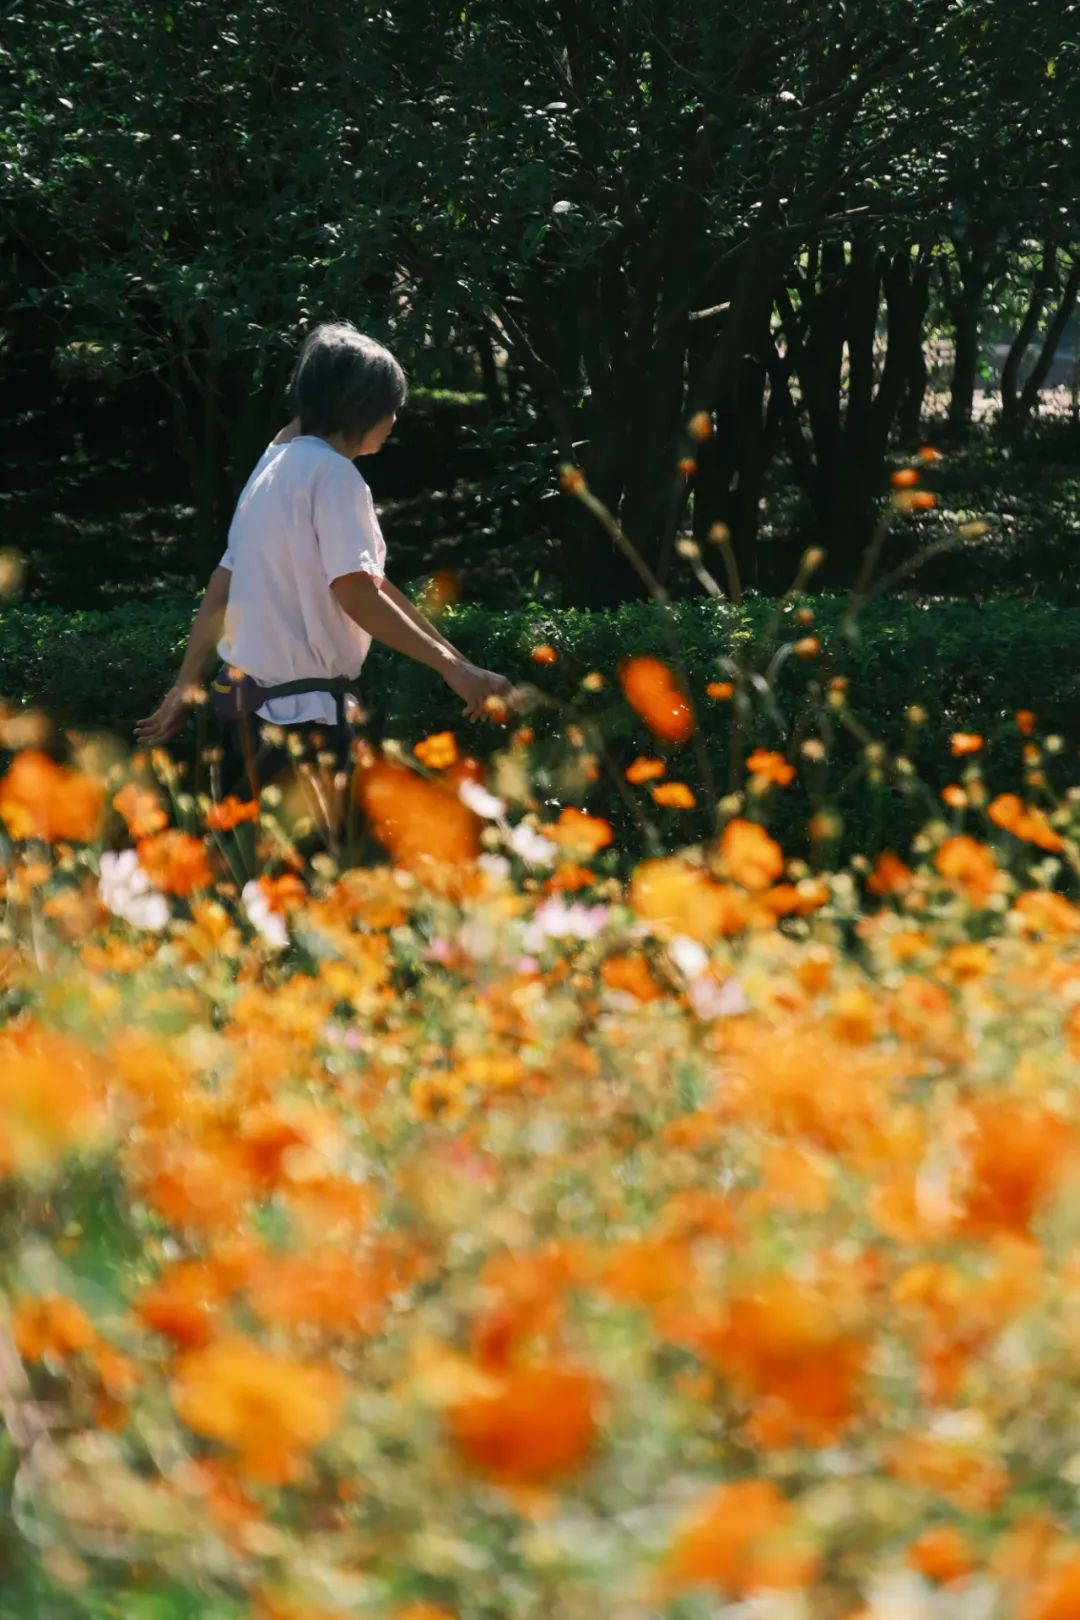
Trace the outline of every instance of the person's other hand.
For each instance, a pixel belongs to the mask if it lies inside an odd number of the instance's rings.
[[[513,685],[507,677],[463,661],[455,666],[445,677],[451,688],[466,704],[462,715],[469,720],[479,720],[490,716],[486,706],[488,698],[496,698],[507,704],[513,691]]]
[[[157,709],[153,714],[139,721],[134,728],[134,734],[140,744],[148,746],[160,746],[178,734],[185,724],[189,710],[181,688],[174,686],[169,691]]]

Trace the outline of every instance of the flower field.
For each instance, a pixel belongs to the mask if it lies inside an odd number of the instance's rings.
[[[311,771],[253,808],[187,793],[173,762],[82,739],[66,763],[44,750],[40,718],[6,713],[0,800],[6,889],[0,945],[0,1148],[3,1290],[0,1378],[7,1569],[49,1616],[419,1620],[1074,1620],[1080,1613],[1080,942],[1078,809],[1064,756],[1030,713],[1004,718],[998,738],[953,735],[957,779],[910,851],[868,850],[845,868],[787,856],[769,830],[769,809],[813,756],[750,751],[741,783],[718,804],[716,838],[621,866],[605,820],[531,796],[529,727],[519,727],[485,766],[462,756],[449,733],[420,740],[413,757],[361,748],[354,776],[329,783],[375,833],[382,859],[297,852]],[[626,790],[661,815],[684,802],[666,755],[691,741],[694,715],[671,668],[641,658],[618,679],[659,749],[626,771]],[[980,761],[990,747],[1016,754],[1017,792],[988,796]],[[813,848],[827,852],[827,809],[818,809]],[[587,790],[590,753],[568,739]]]

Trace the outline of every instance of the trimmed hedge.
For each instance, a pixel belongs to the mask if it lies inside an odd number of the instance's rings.
[[[1011,716],[1021,707],[1036,711],[1042,731],[1060,731],[1068,743],[1054,776],[1074,777],[1080,718],[1080,610],[1006,600],[984,605],[892,601],[866,610],[854,643],[840,633],[842,598],[815,597],[815,630],[823,644],[822,660],[785,659],[773,683],[778,709],[790,721],[802,714],[802,735],[821,735],[819,709],[808,710],[811,683],[832,672],[850,679],[850,713],[874,738],[910,754],[935,792],[961,768],[950,756],[947,737],[954,730],[979,731],[989,740],[984,766],[992,787],[1020,787],[1019,739]],[[0,613],[0,696],[44,708],[70,727],[112,731],[129,741],[134,720],[152,709],[175,674],[195,608],[190,598],[91,611],[6,606]],[[467,606],[448,611],[442,628],[469,658],[545,690],[600,723],[611,761],[620,771],[638,754],[659,751],[620,696],[614,673],[620,660],[637,652],[671,659],[672,643],[655,606],[634,602],[606,615],[532,607],[499,614]],[[673,753],[667,774],[694,787],[700,806],[695,812],[656,810],[645,787],[631,790],[668,844],[703,835],[709,829],[699,758],[704,752],[720,793],[727,788],[731,706],[705,697],[707,682],[725,678],[719,659],[760,639],[774,604],[753,598],[739,608],[709,600],[676,604],[672,609],[681,656],[701,718],[701,749],[691,743]],[[427,668],[376,645],[365,669],[364,688],[374,737],[412,743],[435,730],[454,729],[463,748],[483,755],[501,743],[494,727],[462,723],[456,696]],[[860,772],[861,746],[843,727],[835,726],[829,742],[828,797],[838,796],[849,848],[873,838],[902,843],[925,817],[930,800],[915,803],[891,788],[844,787],[844,776]],[[615,821],[624,847],[641,843],[634,816],[605,774],[583,796],[566,789],[566,713],[543,707],[531,714],[540,791],[561,802],[580,802]],[[771,819],[794,849],[809,807],[801,785],[780,796]],[[787,741],[758,702],[745,741],[783,750]],[[905,710],[914,702],[927,708],[928,722],[913,738],[905,729]],[[529,652],[543,641],[558,649],[559,663],[538,668]],[[603,692],[583,692],[580,677],[595,669],[608,677]],[[798,637],[790,606],[780,622],[779,641]]]

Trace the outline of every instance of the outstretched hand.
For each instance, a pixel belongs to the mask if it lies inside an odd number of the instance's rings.
[[[492,717],[487,701],[492,698],[508,704],[514,689],[508,678],[493,671],[487,670],[464,661],[447,676],[448,683],[465,704],[462,717],[474,721]]]
[[[179,733],[186,722],[189,708],[179,687],[172,687],[155,712],[135,724],[134,733],[139,743],[146,746],[161,746]]]

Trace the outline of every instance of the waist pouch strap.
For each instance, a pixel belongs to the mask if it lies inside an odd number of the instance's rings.
[[[246,674],[235,680],[230,675],[228,666],[223,665],[211,683],[211,706],[220,719],[230,721],[253,714],[272,698],[316,692],[329,694],[335,698],[337,723],[344,727],[345,719],[344,698],[351,694],[360,702],[360,693],[357,678],[343,677],[308,678],[267,686],[262,685]]]

